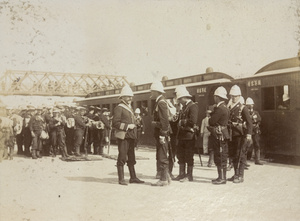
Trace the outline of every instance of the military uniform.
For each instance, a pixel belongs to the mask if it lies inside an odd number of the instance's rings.
[[[66,110],[64,113],[65,116],[67,120],[67,123],[65,125],[66,143],[67,149],[68,154],[72,154],[73,153],[74,137],[74,130],[75,122],[74,115],[71,110]]]
[[[218,173],[218,179],[211,181],[215,184],[226,184],[226,178],[228,150],[228,144],[229,134],[227,126],[228,126],[229,114],[229,110],[226,105],[224,101],[220,101],[214,109],[209,120],[209,126],[208,128],[211,133],[209,139],[209,149],[213,149],[214,155],[214,161],[217,167]]]
[[[239,102],[233,106],[229,106],[230,112],[230,128],[232,139],[229,143],[229,152],[232,158],[235,174],[230,180],[232,180],[237,183],[243,182],[244,178],[244,170],[246,163],[246,154],[248,142],[247,143],[246,135],[252,135],[252,121],[248,110],[249,109]]]
[[[94,118],[95,121],[99,121],[103,122],[98,125],[102,124],[101,125],[101,126],[97,128],[96,126],[93,131],[94,143],[94,154],[98,154],[102,155],[103,153],[103,141],[105,129],[106,128],[110,130],[111,130],[111,127],[109,122],[107,118],[103,114],[99,113],[97,113]]]
[[[186,104],[183,105],[182,111],[179,117],[178,140],[179,140],[177,148],[177,154],[178,162],[180,167],[179,175],[176,180],[180,179],[185,178],[185,174],[189,181],[193,181],[193,174],[194,158],[193,160],[196,136],[195,132],[195,127],[197,123],[198,115],[198,106],[193,101],[189,100]],[[187,163],[187,175],[185,170]]]
[[[82,144],[83,140],[84,132],[86,128],[86,125],[87,121],[78,113],[74,115],[75,124],[74,129],[74,143],[75,155],[79,156],[80,154],[80,148]]]
[[[25,154],[26,156],[30,156],[30,147],[32,143],[32,139],[31,132],[29,126],[29,122],[32,116],[33,115],[29,112],[31,111],[27,111],[24,115],[23,128],[22,132],[24,139],[24,144]]]
[[[115,107],[114,111],[112,124],[116,131],[115,136],[117,138],[118,146],[118,153],[117,166],[118,170],[119,184],[126,185],[124,178],[124,166],[126,162],[129,169],[130,174],[130,178],[129,183],[144,183],[136,177],[134,166],[136,164],[135,155],[135,148],[134,150],[135,141],[137,138],[137,128],[129,129],[129,124],[136,124],[134,115],[133,110],[131,106],[127,104],[122,100],[120,104]]]
[[[261,117],[258,111],[252,110],[250,108],[249,112],[252,120],[253,125],[252,136],[253,145],[250,145],[247,155],[247,159],[251,159],[253,148],[254,146],[255,156],[255,164],[262,165],[262,164],[260,161],[260,149],[261,151],[260,144],[260,127]]]
[[[168,139],[170,127],[168,116],[168,109],[167,102],[162,94],[158,98],[157,96],[156,102],[154,108],[153,119],[154,117],[154,137],[156,141],[156,151],[157,169],[160,174],[160,180],[163,181],[167,181],[169,177],[169,168],[168,147]],[[165,142],[164,143],[160,143],[160,137],[165,138]]]
[[[40,152],[41,154],[42,148],[42,143],[41,134],[44,129],[45,131],[46,124],[45,119],[40,115],[37,114],[32,117],[31,118],[29,122],[29,127],[32,134],[33,132],[34,136],[32,139],[32,158],[35,159],[37,158],[35,157],[41,157]]]

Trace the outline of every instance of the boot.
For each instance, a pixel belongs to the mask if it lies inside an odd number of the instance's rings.
[[[185,178],[186,175],[185,170],[185,164],[179,164],[179,175],[175,178],[173,179],[176,181],[178,181]]]
[[[139,180],[136,176],[135,170],[134,166],[128,166],[130,174],[130,178],[129,183],[144,183],[144,181]]]
[[[32,159],[37,159],[36,152],[36,150],[32,150]]]
[[[187,177],[190,182],[193,181],[193,166],[188,166],[187,171]]]
[[[218,180],[222,179],[221,171],[221,167],[218,166],[217,168],[218,176],[216,179],[212,180],[213,185],[215,181],[216,182]]]
[[[218,167],[218,171],[220,178],[213,181],[212,182],[213,184],[218,185],[222,184],[226,184],[226,177],[227,169],[225,168]]]
[[[100,146],[98,149],[98,153],[99,155],[103,155],[103,146]]]
[[[261,163],[260,160],[260,150],[258,149],[255,153],[255,164],[258,165],[263,165],[262,161]]]
[[[36,155],[38,158],[42,158],[42,157],[39,150],[36,151]]]
[[[150,184],[153,186],[167,186],[169,184],[168,180],[169,182],[168,175],[168,169],[164,169],[161,173],[161,179],[156,183]]]
[[[211,167],[213,165],[214,157],[214,152],[212,151],[210,151],[209,156],[208,165],[206,166]]]
[[[125,182],[124,177],[124,167],[122,166],[117,166],[118,174],[118,178],[120,186],[121,185],[129,185]]]

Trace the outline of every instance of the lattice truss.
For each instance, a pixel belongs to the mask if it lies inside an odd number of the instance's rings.
[[[121,88],[128,83],[125,76],[102,75],[90,74],[63,73],[49,72],[25,71],[18,71],[8,70],[4,74],[0,79],[1,84],[1,88],[0,93],[8,95],[14,94],[23,95],[46,95],[69,96],[85,96],[92,92],[107,90],[112,89],[117,89]]]

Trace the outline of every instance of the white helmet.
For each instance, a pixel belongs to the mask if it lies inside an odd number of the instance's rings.
[[[165,93],[162,83],[159,81],[155,81],[157,82],[153,82],[151,85],[150,90],[153,91],[157,91],[161,93]]]
[[[125,85],[122,89],[120,94],[119,97],[119,98],[124,96],[128,96],[133,97],[133,92],[129,85]]]
[[[241,96],[241,91],[239,86],[235,85],[233,86],[232,86],[229,94],[235,96]]]
[[[180,85],[176,87],[174,93],[176,93],[180,90],[182,89],[186,89],[185,85]]]
[[[214,96],[218,96],[224,99],[229,99],[227,97],[227,93],[226,89],[222,86],[221,86],[217,88],[214,93]]]
[[[136,108],[135,111],[136,114],[140,114],[141,112],[139,108]]]
[[[289,95],[287,94],[283,94],[283,101],[286,101],[290,99]]]
[[[176,98],[179,99],[183,97],[192,97],[189,93],[185,87],[180,87],[176,92]]]
[[[254,105],[254,102],[252,98],[248,97],[246,100],[246,105]]]

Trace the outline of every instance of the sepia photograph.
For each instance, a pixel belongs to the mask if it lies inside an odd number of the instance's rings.
[[[87,0],[0,0],[0,221],[173,221],[239,221],[300,220],[300,4],[299,0]]]

